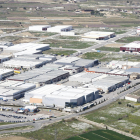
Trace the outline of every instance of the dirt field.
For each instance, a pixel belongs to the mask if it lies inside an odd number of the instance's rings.
[[[33,39],[29,38],[25,37],[27,38],[22,38],[18,40],[11,42],[14,44],[24,43],[28,43],[33,41],[37,39],[35,39],[31,38]]]
[[[30,140],[32,139],[23,138],[25,137],[13,136],[7,136],[9,137],[4,137],[0,138],[0,140]]]
[[[110,44],[106,44],[105,47],[110,47],[119,48],[124,45],[126,44],[120,43],[112,43]]]

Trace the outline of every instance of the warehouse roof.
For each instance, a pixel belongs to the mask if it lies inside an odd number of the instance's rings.
[[[72,63],[80,59],[81,58],[75,57],[65,57],[67,58],[63,58],[58,60],[54,62],[55,64],[60,63]]]
[[[128,74],[135,73],[139,73],[140,75],[140,68],[131,68],[124,71]]]
[[[101,72],[107,73],[111,71],[112,71],[112,69],[104,68],[100,68],[92,67],[87,69],[90,71]]]
[[[110,36],[112,34],[114,34],[114,32],[108,32],[94,31],[90,31],[92,32],[85,33],[84,36],[81,37],[88,38],[96,38]]]
[[[80,97],[84,95],[87,95],[94,92],[93,90],[84,88],[73,88],[62,85],[56,85],[50,84],[52,85],[46,85],[37,89],[30,91],[32,92],[27,92],[25,95],[25,99],[27,95],[28,98],[28,95],[34,97],[32,96],[37,96],[39,95],[43,97],[44,95],[54,97],[72,97],[70,98],[76,97]],[[46,91],[47,89],[47,93]],[[96,91],[98,91],[97,89]]]
[[[97,59],[93,60],[87,59],[80,59],[74,62],[71,62],[75,64],[75,66],[85,66],[85,67],[89,65],[94,64],[95,61],[99,61]]]
[[[0,69],[0,75],[5,74],[11,72],[15,73],[14,72],[14,70],[8,69]]]
[[[135,41],[133,42],[132,42],[121,47],[130,48],[140,48],[140,41]]]
[[[140,97],[140,96],[129,94],[127,94],[126,97],[131,97],[132,98],[139,99]]]

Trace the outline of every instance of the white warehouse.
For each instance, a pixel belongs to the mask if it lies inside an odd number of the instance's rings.
[[[52,26],[50,25],[32,25],[34,26],[29,26],[29,31],[48,31],[46,30]]]
[[[89,102],[98,98],[98,90],[96,89],[93,90],[93,89],[77,88],[68,87],[63,85],[56,85],[50,84],[52,85],[46,85],[37,89],[30,91],[32,92],[27,92],[25,93],[25,97],[24,101],[32,103],[40,103],[44,105],[44,106],[48,106],[63,107],[61,108],[68,107],[72,107],[82,105],[85,103]]]

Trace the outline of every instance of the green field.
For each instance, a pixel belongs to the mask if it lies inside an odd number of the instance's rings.
[[[110,130],[97,130],[95,131],[91,131],[87,133],[82,134],[78,136],[75,136],[73,137],[65,140],[85,140],[83,139],[90,140],[134,140],[134,139],[121,134],[115,132]]]
[[[101,47],[95,50],[107,51],[114,52],[119,52],[120,50],[120,48],[107,47]]]
[[[63,40],[57,40],[49,39],[51,40],[46,40],[41,43],[45,43],[46,45],[46,43],[50,44],[50,47],[56,47],[59,48],[57,47],[68,48],[81,49],[90,47],[91,46],[96,43],[90,42],[85,42],[77,41]]]
[[[116,42],[123,43],[130,43],[134,41],[140,41],[140,37],[136,36],[134,37],[125,37],[116,41]]]
[[[70,55],[76,52],[77,51],[69,50],[63,50],[57,49],[59,50],[55,49],[50,49],[45,51],[44,50],[43,54],[51,54],[64,55]]]

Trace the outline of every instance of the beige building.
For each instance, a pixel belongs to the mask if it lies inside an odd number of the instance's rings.
[[[125,96],[125,99],[128,100],[135,102],[140,102],[140,96],[129,94]]]

